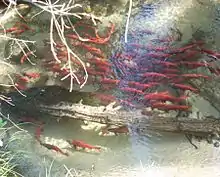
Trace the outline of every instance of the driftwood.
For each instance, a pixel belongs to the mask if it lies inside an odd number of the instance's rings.
[[[5,114],[13,112],[17,116],[27,116],[40,117],[39,113],[45,115],[45,113],[57,118],[62,119],[69,119],[84,120],[106,124],[112,125],[116,125],[121,126],[126,125],[130,126],[133,130],[144,134],[148,134],[150,130],[158,132],[172,132],[186,134],[201,135],[216,134],[220,134],[220,119],[212,117],[195,118],[181,117],[175,117],[170,114],[160,113],[153,111],[151,111],[149,115],[146,110],[140,109],[136,109],[129,111],[127,111],[120,107],[113,104],[106,106],[102,106],[95,104],[94,97],[92,97],[90,93],[86,93],[78,92],[69,93],[68,90],[57,87],[47,87],[43,89],[32,88],[26,93],[27,97],[21,97],[18,93],[14,93],[9,95],[14,101],[15,106],[13,107],[7,104],[2,103],[2,112],[3,110],[7,113]],[[83,102],[79,101],[83,98]]]
[[[61,103],[54,106],[49,106],[41,105],[40,107],[41,111],[49,114],[54,116],[72,119],[84,120],[106,124],[123,126],[124,125],[133,125],[134,129],[138,132],[145,133],[149,130],[157,131],[161,132],[171,132],[187,134],[200,135],[205,134],[203,135],[214,134],[220,134],[220,119],[209,117],[205,117],[202,119],[196,119],[184,117],[165,117],[158,114],[153,114],[150,116],[144,115],[142,110],[134,110],[130,112],[120,109],[120,107],[113,107],[113,103],[107,106],[101,106],[97,107],[95,106],[83,105],[82,103],[70,104],[65,103]]]

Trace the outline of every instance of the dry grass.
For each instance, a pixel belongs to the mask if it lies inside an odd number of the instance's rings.
[[[0,177],[22,177],[23,175],[19,174],[21,173],[16,172],[16,166],[14,161],[16,154],[17,156],[16,152],[13,152],[8,149],[8,144],[14,140],[15,140],[15,135],[21,132],[26,132],[26,131],[22,129],[10,119],[9,115],[5,116],[1,111],[0,114],[0,118],[6,120],[11,123],[11,126],[4,126],[0,128],[0,168]],[[13,129],[16,128],[17,130],[19,130],[12,134],[12,136],[7,136],[9,130]]]
[[[7,150],[1,150],[0,153],[0,176],[3,177],[18,177],[18,176],[22,177],[23,175],[19,174],[21,173],[16,172],[16,166],[12,161],[14,157],[13,153]]]

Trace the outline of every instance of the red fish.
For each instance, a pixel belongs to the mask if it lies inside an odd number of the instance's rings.
[[[111,69],[109,67],[103,66],[99,66],[95,68],[96,70],[100,72],[111,73]]]
[[[180,76],[193,79],[199,78],[210,79],[210,78],[211,77],[207,76],[200,74],[184,74]]]
[[[107,131],[115,133],[117,135],[119,133],[128,133],[129,131],[127,127],[128,126],[121,126],[117,128],[108,128]]]
[[[159,53],[146,53],[148,54],[143,55],[147,57],[160,58],[167,58],[171,56],[171,54]]]
[[[177,67],[178,66],[177,63],[174,63],[166,61],[160,61],[157,60],[152,62],[154,64],[161,64],[167,67]]]
[[[79,65],[80,67],[82,65],[80,61],[73,56],[71,56],[71,61],[75,64]]]
[[[76,149],[76,147],[80,147],[84,149],[86,148],[91,149],[101,150],[101,147],[94,146],[86,143],[80,140],[74,140],[70,141],[72,140],[67,140],[67,142],[74,146]]]
[[[20,76],[19,75],[17,76],[19,79],[19,81],[27,83],[28,81],[29,83],[29,78]]]
[[[121,81],[119,80],[112,79],[104,78],[100,80],[101,83],[106,84],[116,84],[116,85]]]
[[[162,71],[163,73],[167,75],[168,74],[173,74],[181,72],[179,70],[179,69],[168,68],[164,68]]]
[[[183,47],[180,48],[175,50],[174,53],[184,52],[185,51],[189,49],[193,48],[197,46],[196,44],[193,44]]]
[[[181,105],[168,104],[157,102],[159,103],[154,103],[150,106],[153,108],[156,108],[169,111],[172,110],[174,110],[187,111],[191,108],[189,107],[191,106]]]
[[[215,68],[209,67],[208,68],[210,72],[215,74],[216,75],[220,75],[220,69],[219,68]]]
[[[6,34],[8,31],[9,33],[12,32],[17,31],[19,29],[16,27],[12,27],[5,30]]]
[[[22,84],[16,83],[15,82],[15,87],[20,90],[26,90],[27,88],[27,86]]]
[[[56,64],[54,64],[51,68],[52,71],[55,72],[60,73],[61,72],[61,68],[60,65]]]
[[[126,133],[126,135],[129,131],[127,127],[128,126],[119,126],[121,127],[113,128],[109,128],[107,127],[102,130],[102,135],[107,134],[105,133],[111,132],[115,134],[116,135],[120,134],[121,133]]]
[[[120,53],[116,53],[115,56],[115,58],[119,58],[127,60],[132,60],[134,58],[132,56]]]
[[[15,25],[21,27],[19,28],[23,28],[25,30],[31,30],[32,32],[35,31],[35,30],[31,28],[26,24],[18,22],[17,21]]]
[[[178,74],[166,74],[167,77],[171,78],[175,78],[179,76]]]
[[[174,59],[174,62],[179,62],[183,60],[191,60],[199,57],[200,56],[200,52],[196,50],[188,50],[184,52],[183,55],[179,55],[181,56],[177,55],[179,56],[172,59]]]
[[[86,67],[88,68],[86,68],[88,73],[89,74],[95,76],[99,76],[103,77],[107,74],[104,72],[95,71],[94,69]]]
[[[43,125],[41,125],[38,127],[37,128],[35,132],[35,137],[37,141],[41,143],[40,137],[42,133],[43,129]]]
[[[79,37],[77,35],[73,34],[67,34],[66,37],[73,39],[79,39]]]
[[[135,93],[140,94],[144,94],[144,92],[140,90],[138,90],[134,88],[124,87],[125,88],[120,88],[120,90],[127,92]]]
[[[20,63],[22,64],[27,60],[30,55],[33,55],[33,53],[34,52],[30,51],[28,52],[22,56],[21,60],[20,58]]]
[[[91,58],[87,60],[89,61],[89,62],[96,65],[106,66],[110,66],[112,65],[105,60],[97,58]]]
[[[176,49],[173,50],[172,53],[181,53],[193,48],[196,47],[203,45],[205,43],[202,41],[199,41],[195,42],[191,44],[184,47],[183,47]]]
[[[115,26],[112,22],[110,28],[109,26],[110,29],[107,35],[108,36],[103,38],[98,35],[98,31],[96,28],[95,31],[96,38],[91,38],[90,37],[89,42],[100,44],[103,44],[107,43],[110,39],[111,35],[115,30]]]
[[[56,42],[55,46],[57,47],[55,48],[60,48],[58,49],[65,47],[63,43],[59,42]]]
[[[89,42],[99,44],[106,44],[110,39],[112,33],[114,32],[115,26],[112,22],[111,25],[111,26],[109,31],[107,37],[102,38],[98,35],[98,31],[95,29],[94,28],[96,36],[94,39],[94,37],[86,36],[87,39],[89,39],[84,42]],[[77,35],[73,34],[67,34],[66,36],[72,39],[79,39],[79,37]]]
[[[60,148],[54,145],[45,143],[42,143],[40,144],[50,150],[53,150],[57,152],[62,154],[63,155],[69,156],[70,155],[66,152],[63,152]]]
[[[202,62],[198,62],[186,61],[182,61],[178,64],[183,65],[190,67],[192,69],[193,69],[204,66],[206,67],[211,65],[210,64]]]
[[[18,30],[13,32],[13,34],[18,35],[19,35],[25,32],[25,30],[24,29],[20,29]]]
[[[172,77],[174,78],[170,78],[170,83],[182,83],[186,80],[185,79],[178,77]]]
[[[206,49],[203,48],[202,51],[203,52],[214,56],[218,58],[220,57],[220,53],[218,53],[214,51]]]
[[[147,89],[157,85],[159,85],[159,83],[155,83],[151,82],[147,84],[143,84],[138,82],[129,81],[128,84],[130,86],[139,87],[137,88]]]
[[[54,72],[58,73],[62,75],[68,75],[69,73],[69,71],[68,70],[64,68],[65,69],[60,69],[62,68],[58,65],[53,65],[50,69]]]
[[[25,24],[19,22],[15,22],[17,23],[12,27],[5,30],[4,32],[9,32],[17,35],[22,33],[26,31],[24,30],[30,30],[35,31],[29,27]]]
[[[163,92],[160,92],[150,93],[144,96],[145,99],[151,99],[151,97],[157,96],[160,95],[158,96],[163,95],[161,96],[166,95],[167,95],[170,93],[167,91]]]
[[[98,55],[100,57],[104,57],[104,55],[102,51],[100,51],[102,50],[94,47],[90,47],[92,46],[82,43],[80,43],[79,46],[83,47],[95,55]]]
[[[174,83],[172,84],[175,88],[176,87],[183,90],[189,90],[193,92],[198,93],[198,89],[192,87],[187,85],[179,84]]]
[[[35,79],[40,77],[40,74],[38,73],[25,73],[24,75],[30,78],[31,78]]]
[[[97,98],[104,102],[108,103],[113,102],[116,100],[116,97],[112,96],[113,95],[102,94],[94,93],[96,94],[91,94],[93,95]]]
[[[160,94],[158,93],[157,95],[156,93],[152,95],[151,94],[147,95],[146,94],[144,98],[148,100],[154,100],[167,101],[176,102],[180,102],[185,100],[188,98],[185,96],[179,97],[175,97],[170,95]]]
[[[168,78],[165,74],[154,72],[146,72],[148,73],[144,73],[143,76],[146,77],[159,77]]]
[[[163,46],[155,46],[149,45],[147,46],[139,44],[132,43],[128,45],[130,45],[138,48],[141,48],[149,50],[162,51],[162,52],[166,50],[169,50],[170,48],[171,47]]]

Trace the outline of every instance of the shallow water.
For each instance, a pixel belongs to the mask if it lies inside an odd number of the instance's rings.
[[[90,144],[102,146],[104,150],[100,153],[89,153],[74,151],[71,152],[69,157],[64,157],[54,152],[45,151],[41,152],[42,147],[36,145],[33,151],[39,150],[39,154],[48,155],[65,164],[70,168],[76,169],[76,171],[81,171],[79,170],[90,172],[88,176],[101,177],[114,177],[118,176],[125,177],[141,177],[145,176],[168,177],[185,177],[196,176],[205,177],[209,176],[216,177],[220,177],[220,172],[219,168],[220,162],[220,149],[214,147],[204,142],[196,143],[199,147],[198,151],[192,146],[189,143],[183,135],[173,134],[164,134],[160,136],[154,136],[150,138],[146,136],[140,136],[131,132],[130,136],[123,135],[112,137],[101,137],[97,135],[99,133],[92,131],[85,131],[80,128],[80,122],[68,120],[58,123],[54,121],[50,122],[45,128],[43,135],[46,139],[57,141],[59,140],[64,141],[68,139],[73,139],[82,140]],[[207,32],[207,37],[204,39],[208,41],[211,38],[218,37],[219,22],[218,17],[216,21],[213,18],[214,10],[219,10],[217,8],[212,11],[212,7],[196,6],[192,4],[197,1],[189,0],[183,0],[179,1],[173,0],[175,3],[160,7],[153,23],[151,19],[145,23],[142,23],[146,18],[135,25],[141,25],[146,26],[150,23],[149,27],[154,30],[163,28],[169,30],[170,26],[177,26],[183,33],[183,39],[186,41],[190,39],[197,28],[203,32]],[[134,25],[135,19],[131,20],[131,30]],[[35,130],[29,127],[28,127],[32,132]],[[215,40],[216,46],[219,40]],[[197,106],[203,109],[204,103],[203,106]],[[210,17],[214,20],[209,21]],[[190,27],[193,23],[194,28]],[[94,164],[94,169],[91,168]]]
[[[48,159],[53,158],[60,163],[64,164],[70,168],[74,168],[78,172],[82,172],[82,176],[88,177],[92,176],[97,177],[108,177],[123,176],[127,177],[152,175],[160,177],[163,176],[184,177],[199,174],[201,177],[210,175],[218,177],[220,172],[219,168],[220,162],[220,149],[216,148],[212,145],[205,142],[194,142],[199,148],[197,151],[187,140],[183,135],[167,133],[159,134],[147,134],[143,137],[131,131],[130,136],[122,135],[110,137],[103,137],[93,130],[84,130],[81,128],[82,122],[68,119],[64,117],[58,123],[55,117],[42,116],[42,117],[31,115],[35,118],[39,117],[41,121],[47,121],[42,134],[42,140],[48,143],[56,145],[69,153],[69,158],[53,151],[47,149],[39,145],[33,137],[23,141],[19,147],[20,148],[33,154],[34,164],[38,163],[38,157],[44,157]],[[88,153],[81,151],[75,151],[66,147],[66,141],[71,139],[82,140],[89,144],[100,146],[102,147],[101,153],[92,152]],[[198,108],[204,114],[219,116],[218,111],[215,110],[208,102],[197,98],[193,105]],[[33,90],[32,93],[35,101],[39,99],[43,102],[43,98],[47,100],[53,99],[54,95],[50,96],[49,94],[38,97]],[[21,101],[26,103],[26,108],[28,109],[30,105],[35,105],[30,101],[32,96],[28,95],[27,99],[23,98]],[[33,135],[37,126],[29,125],[25,125],[24,128],[28,130],[31,135]],[[57,94],[56,98],[63,97],[56,92]],[[19,101],[15,104],[19,106]],[[15,117],[19,115],[16,113]]]
[[[98,153],[92,152],[88,153],[81,151],[71,151],[70,156],[68,157],[61,157],[58,153],[55,159],[65,164],[70,168],[74,168],[76,170],[89,171],[91,176],[99,177],[124,176],[143,176],[152,175],[160,177],[161,176],[171,176],[180,177],[185,176],[200,175],[201,177],[210,175],[215,176],[220,176],[220,170],[218,170],[218,165],[220,165],[220,150],[205,142],[195,142],[199,149],[197,150],[188,142],[184,136],[177,134],[169,134],[169,133],[153,136],[152,138],[135,135],[128,136],[122,135],[111,137],[103,137],[96,135],[99,133],[92,131],[86,131],[79,128],[80,122],[69,120],[71,121],[57,123],[55,122],[45,127],[45,130],[43,136],[60,140],[73,139],[82,140],[90,144],[102,146],[102,152]],[[55,152],[50,153],[54,158]],[[91,168],[94,164],[94,169]]]

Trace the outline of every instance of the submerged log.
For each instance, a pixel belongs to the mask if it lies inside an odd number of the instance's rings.
[[[69,93],[68,90],[57,87],[47,87],[42,89],[34,88],[29,90],[25,93],[27,97],[23,97],[16,92],[8,95],[14,102],[15,106],[13,107],[3,102],[1,110],[9,114],[13,112],[16,116],[26,116],[39,117],[42,115],[48,114],[59,119],[68,119],[85,120],[105,124],[121,126],[125,125],[130,127],[133,130],[139,133],[148,134],[149,130],[160,132],[169,132],[186,134],[201,135],[213,134],[215,133],[220,134],[220,119],[209,116],[203,117],[199,119],[196,117],[179,117],[172,114],[167,114],[164,112],[150,111],[146,111],[146,109],[135,109],[128,111],[123,109],[122,107],[112,103],[106,106],[97,105],[95,97],[91,97],[91,93],[86,93],[74,91],[73,93]]]
[[[210,134],[220,134],[220,119],[212,117],[204,117],[201,119],[182,117],[170,117],[164,116],[154,113],[151,115],[144,115],[142,110],[137,110],[129,111],[121,110],[119,106],[114,108],[114,103],[107,106],[98,106],[100,107],[95,106],[83,105],[82,103],[70,104],[66,103],[62,103],[54,106],[50,106],[42,105],[40,106],[40,110],[49,114],[56,117],[60,117],[64,118],[82,120],[90,121],[104,124],[117,125],[121,126],[126,125],[130,126],[135,130],[140,133],[146,133],[150,130],[154,131],[179,133],[188,134],[198,135],[203,134],[205,135]]]

